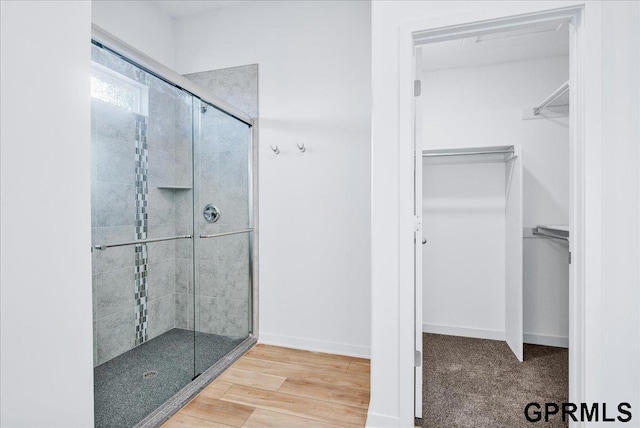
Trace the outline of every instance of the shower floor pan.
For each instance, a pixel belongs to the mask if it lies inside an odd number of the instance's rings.
[[[190,382],[194,375],[194,360],[199,373],[212,365],[234,349],[244,339],[232,339],[224,336],[195,332],[195,358],[194,354],[194,332],[189,330],[173,329],[99,366],[94,369],[95,408],[95,428],[131,428],[156,409]]]

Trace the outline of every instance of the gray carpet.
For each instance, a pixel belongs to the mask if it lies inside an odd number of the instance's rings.
[[[544,427],[566,427],[559,414],[552,417],[548,423],[543,421],[533,424],[525,419],[523,411],[527,403],[537,402],[544,406],[545,402],[563,403],[568,401],[568,349],[524,344],[524,362],[519,363],[505,342],[430,334],[423,334],[423,415],[423,419],[416,419],[416,425],[427,428],[455,428],[459,427],[490,428],[503,427],[507,428],[539,426]]]
[[[243,339],[233,339],[223,336],[196,332],[180,329],[173,329],[99,366],[94,369],[95,409],[95,428],[131,428],[190,382],[195,375],[200,373],[220,359],[238,345]],[[143,374],[150,371],[158,372],[154,377],[143,378]]]

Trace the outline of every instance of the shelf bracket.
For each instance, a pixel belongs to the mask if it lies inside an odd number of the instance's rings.
[[[568,104],[556,105],[552,104],[570,91],[570,85],[569,81],[567,81],[557,89],[537,106],[524,110],[523,115],[523,120],[556,117],[564,117],[569,106]],[[550,115],[541,116],[542,111],[547,111]]]

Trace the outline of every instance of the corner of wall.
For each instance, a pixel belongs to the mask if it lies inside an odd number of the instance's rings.
[[[311,351],[316,352],[320,352],[369,359],[371,354],[370,347],[351,344],[311,339],[276,334],[260,332],[259,342],[263,344],[286,347]]]
[[[92,22],[108,32],[170,68],[175,70],[177,61],[176,27],[174,18],[159,7],[156,2],[146,1],[116,1],[104,0],[102,1],[92,1]]]

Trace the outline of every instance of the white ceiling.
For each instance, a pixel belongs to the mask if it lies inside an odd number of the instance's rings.
[[[522,30],[518,30],[427,44],[423,45],[423,71],[431,71],[454,68],[471,67],[569,55],[569,25],[565,23],[559,26],[554,22],[542,24]],[[156,0],[155,2],[165,13],[174,18],[179,18],[256,0]]]
[[[569,25],[565,23],[558,28],[558,24],[544,24],[538,27],[466,38],[423,45],[423,71],[431,71],[454,68],[470,67],[561,56],[569,55]]]
[[[204,12],[219,8],[231,6],[246,2],[247,0],[195,0],[158,0],[154,2],[167,14],[174,18],[179,18]]]

